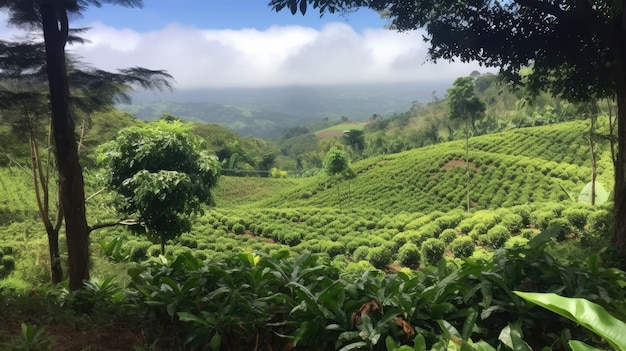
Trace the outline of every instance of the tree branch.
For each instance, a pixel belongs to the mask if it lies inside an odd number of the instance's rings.
[[[114,222],[109,222],[97,223],[92,226],[89,227],[89,233],[90,233],[95,230],[106,228],[113,227],[120,225],[131,226],[139,224],[139,222],[134,219],[124,219],[126,220],[121,220]]]

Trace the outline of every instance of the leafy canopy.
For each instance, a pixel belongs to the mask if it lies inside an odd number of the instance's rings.
[[[206,146],[201,139],[189,134],[190,126],[177,121],[171,123],[164,121],[158,121],[142,127],[131,127],[120,131],[116,140],[104,145],[99,162],[107,167],[107,185],[119,195],[115,205],[119,212],[136,217],[147,231],[152,240],[159,239],[162,243],[190,230],[190,220],[192,215],[200,210],[200,205],[212,203],[211,189],[216,185],[220,170],[218,159],[214,154],[206,150]]]
[[[323,163],[323,168],[328,175],[333,176],[341,176],[345,178],[350,178],[354,177],[354,173],[349,166],[349,159],[348,155],[345,151],[340,149],[336,147],[332,147],[328,152],[325,159]]]
[[[474,121],[479,120],[484,117],[485,109],[485,104],[476,95],[474,90],[473,79],[472,77],[460,77],[455,80],[452,88],[448,90],[448,102],[450,107],[451,119],[457,119],[469,121],[473,124]]]

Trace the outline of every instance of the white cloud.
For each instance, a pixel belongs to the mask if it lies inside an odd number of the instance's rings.
[[[341,23],[331,23],[319,30],[300,26],[274,26],[264,30],[250,29],[228,30],[202,29],[173,24],[156,31],[140,32],[130,29],[113,28],[102,23],[96,22],[91,25],[92,29],[83,35],[92,43],[70,47],[69,51],[81,56],[85,62],[102,69],[110,70],[132,66],[140,66],[152,69],[165,69],[176,78],[176,89],[234,87],[262,87],[266,86],[377,83],[417,81],[451,81],[476,69],[480,70],[479,64],[467,64],[440,62],[436,64],[427,61],[426,54],[428,44],[423,42],[421,32],[399,33],[382,29],[369,29],[357,34],[349,25]],[[0,37],[7,37],[5,28],[0,28]]]

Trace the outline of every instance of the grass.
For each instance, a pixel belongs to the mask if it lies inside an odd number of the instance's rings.
[[[332,139],[343,135],[343,131],[348,130],[363,130],[367,122],[354,122],[352,123],[344,123],[332,126],[325,129],[320,130],[314,133],[319,139]]]

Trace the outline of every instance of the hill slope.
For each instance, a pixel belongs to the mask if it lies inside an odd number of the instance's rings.
[[[304,184],[281,192],[272,198],[249,205],[253,207],[336,207],[377,209],[389,213],[461,209],[465,203],[465,174],[466,170],[464,141],[457,141],[361,161],[351,165],[357,174],[356,179],[337,181],[321,176],[307,180]],[[576,121],[557,125],[519,129],[503,133],[472,138],[470,143],[471,197],[472,208],[476,210],[511,206],[535,202],[567,200],[569,195],[563,189],[576,195],[591,178],[589,154],[585,133],[586,122]],[[599,179],[607,186],[611,187],[612,171],[605,157],[599,168]]]

